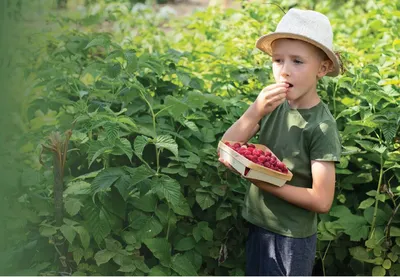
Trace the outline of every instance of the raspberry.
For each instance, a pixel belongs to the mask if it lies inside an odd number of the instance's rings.
[[[271,152],[267,151],[266,150],[265,156],[270,157],[272,156]]]
[[[248,147],[251,148],[255,148],[255,145],[253,144],[249,144]]]
[[[266,157],[263,155],[259,157],[258,156],[258,161],[261,161],[259,162],[264,163],[266,161]]]
[[[277,161],[276,157],[272,156],[270,162],[272,165],[275,165]]]
[[[270,166],[272,165],[268,162],[264,162],[264,166],[268,168],[272,167]]]
[[[240,143],[236,143],[232,146],[235,148],[240,148],[241,147]]]

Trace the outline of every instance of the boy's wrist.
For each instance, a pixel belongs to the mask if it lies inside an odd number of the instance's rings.
[[[259,111],[258,110],[254,102],[253,104],[251,104],[244,114],[244,116],[250,119],[256,121],[254,122],[259,122],[262,118],[263,116],[261,112]]]

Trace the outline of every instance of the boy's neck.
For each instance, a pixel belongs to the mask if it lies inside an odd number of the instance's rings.
[[[300,98],[295,100],[288,100],[288,103],[291,109],[309,109],[317,105],[321,102],[320,98],[317,93],[316,91],[314,92],[308,93],[304,95]]]

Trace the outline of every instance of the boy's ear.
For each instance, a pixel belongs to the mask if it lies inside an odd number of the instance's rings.
[[[318,72],[317,77],[320,78],[324,77],[325,75],[333,70],[333,65],[332,61],[328,60],[325,60],[321,62],[320,67]]]

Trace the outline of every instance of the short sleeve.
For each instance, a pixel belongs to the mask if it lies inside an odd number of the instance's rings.
[[[333,161],[337,162],[340,161],[341,151],[341,145],[339,133],[337,129],[336,122],[330,120],[328,121],[324,121],[318,124],[313,131],[311,138],[310,153],[310,160],[329,161]]]

